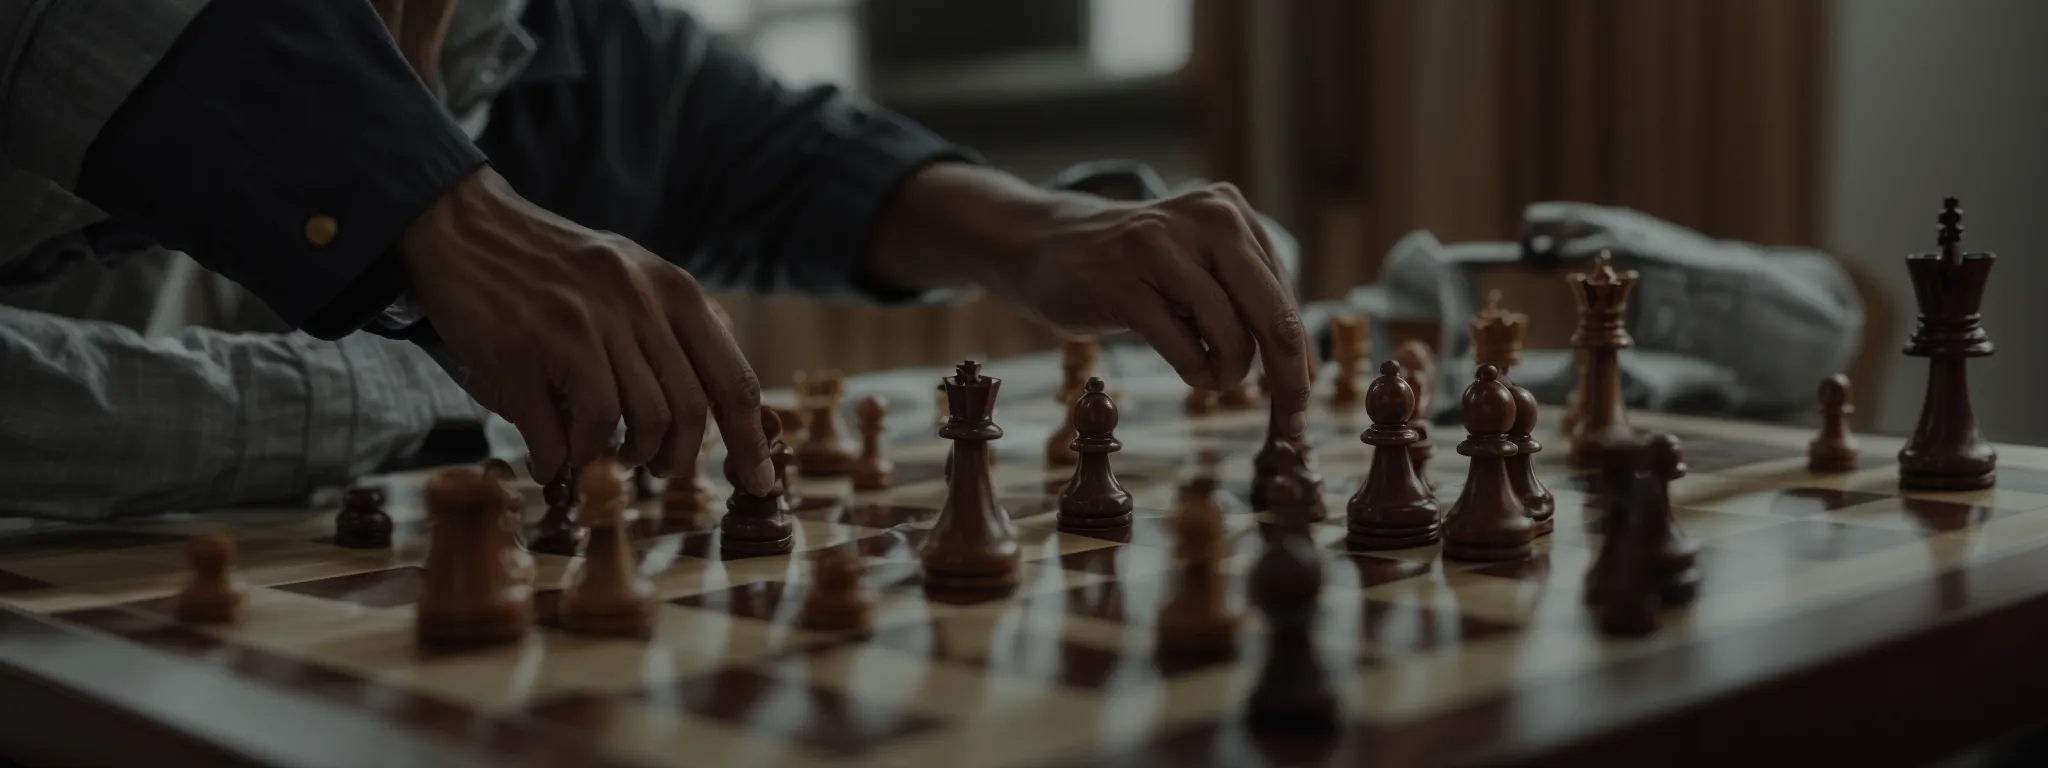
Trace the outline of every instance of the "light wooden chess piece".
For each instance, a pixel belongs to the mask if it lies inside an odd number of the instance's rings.
[[[187,546],[192,577],[177,597],[174,610],[177,620],[195,624],[226,624],[238,620],[246,589],[233,574],[234,541],[224,530],[210,530],[193,537]]]
[[[1194,415],[1205,415],[1216,411],[1216,392],[1195,388],[1191,388],[1184,402],[1184,409],[1187,414]]]
[[[1415,412],[1409,416],[1407,426],[1417,432],[1418,438],[1408,448],[1416,472],[1426,487],[1430,486],[1427,471],[1428,462],[1433,456],[1433,446],[1430,440],[1430,419],[1433,413],[1434,395],[1438,381],[1434,352],[1425,341],[1410,339],[1398,345],[1392,359],[1401,366],[1402,376],[1415,392]]]
[[[1060,426],[1049,435],[1045,450],[1046,464],[1056,467],[1073,466],[1079,461],[1079,456],[1070,445],[1076,436],[1072,407],[1074,401],[1082,396],[1084,386],[1091,377],[1100,354],[1099,346],[1091,335],[1067,340],[1063,345],[1062,382],[1054,394],[1054,402],[1063,407],[1064,413]]]
[[[507,512],[512,499],[508,488],[470,468],[439,471],[426,483],[426,507],[433,524],[420,597],[415,604],[415,628],[418,641],[427,647],[464,648],[517,642],[527,634],[535,619],[532,595],[533,559],[517,545],[517,520]]]
[[[1484,308],[1468,320],[1468,333],[1473,345],[1475,365],[1494,365],[1505,379],[1514,365],[1519,364],[1527,328],[1527,316],[1521,313],[1508,311],[1502,307],[1503,295],[1499,289],[1488,291]]]
[[[802,605],[800,623],[805,629],[822,632],[866,632],[871,630],[874,607],[874,597],[864,580],[864,565],[859,554],[845,548],[828,548],[814,553],[812,567],[813,577],[810,589]]]
[[[807,413],[805,438],[795,452],[797,469],[806,477],[836,477],[845,475],[850,471],[856,455],[845,436],[845,429],[840,410],[843,400],[843,376],[839,371],[831,370],[810,378],[807,387],[805,409]]]
[[[569,574],[559,599],[558,614],[562,628],[575,633],[647,639],[653,633],[657,607],[653,582],[640,572],[630,541],[627,476],[612,459],[600,459],[585,466],[578,483],[580,502],[577,517],[590,531],[582,564]]]
[[[857,408],[857,418],[861,444],[861,452],[851,471],[853,487],[857,491],[872,491],[890,488],[893,471],[893,462],[885,455],[882,438],[887,410],[886,402],[879,395],[871,395],[862,399]]]
[[[1174,525],[1176,540],[1175,555],[1181,565],[1177,590],[1158,616],[1156,645],[1161,659],[1184,654],[1205,655],[1234,653],[1241,620],[1227,609],[1225,582],[1219,566],[1229,555],[1220,508],[1214,498],[1216,486],[1214,478],[1198,477],[1181,486]]]
[[[1815,473],[1841,473],[1856,470],[1860,459],[1858,442],[1847,426],[1848,416],[1855,411],[1850,402],[1850,383],[1846,375],[1838,373],[1821,380],[1817,395],[1822,422],[1819,434],[1809,443],[1808,458],[1808,470]]]
[[[1332,355],[1337,364],[1337,371],[1331,398],[1332,407],[1349,408],[1358,404],[1362,394],[1358,381],[1365,361],[1370,357],[1370,342],[1365,319],[1361,317],[1333,317],[1330,322]]]

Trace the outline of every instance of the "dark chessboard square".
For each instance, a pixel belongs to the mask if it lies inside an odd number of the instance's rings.
[[[913,562],[921,559],[915,542],[922,542],[924,530],[904,528],[891,530],[877,535],[864,537],[831,545],[821,549],[849,551],[866,558]]]
[[[275,586],[278,590],[377,608],[390,608],[415,604],[421,592],[425,569],[417,566],[404,566],[378,571],[372,571]]]
[[[1391,743],[1366,726],[1351,726],[1334,733],[1280,732],[1247,728],[1239,718],[1206,721],[1180,728],[1130,750],[1112,754],[1081,754],[1069,760],[1049,764],[1049,768],[1081,768],[1085,766],[1114,765],[1129,768],[1276,768],[1280,766],[1324,765],[1377,765],[1403,762],[1406,755],[1389,748],[1384,755],[1375,755],[1373,745]]]
[[[1885,494],[1822,488],[1797,487],[1776,490],[1771,500],[1770,513],[1778,515],[1797,517],[1813,515],[1889,498]]]
[[[175,534],[141,531],[96,529],[61,529],[0,537],[0,560],[18,557],[39,557],[88,552],[96,552],[144,546],[179,541],[185,537]]]
[[[1169,520],[1163,518],[1139,516],[1134,515],[1130,525],[1111,529],[1073,529],[1060,531],[1065,535],[1081,536],[1121,544],[1130,544],[1159,548],[1172,548],[1176,540]]]
[[[1924,531],[1935,533],[1961,530],[1982,525],[1991,520],[2013,514],[2011,510],[1931,499],[1901,498],[1900,503],[1903,513],[1911,517]]]
[[[1805,449],[1773,444],[1743,442],[1724,438],[1678,434],[1686,464],[1693,473],[1713,473],[1758,463],[1796,457],[1805,455]]]
[[[45,588],[52,585],[41,581],[0,569],[0,594],[4,594],[27,591]]]
[[[678,555],[707,560],[720,561],[734,561],[761,557],[778,556],[774,553],[743,553],[726,550],[721,547],[722,529],[707,532],[682,535],[677,551]]]
[[[680,597],[669,601],[673,605],[717,611],[741,617],[767,621],[775,619],[779,612],[794,611],[801,590],[777,580],[738,585],[719,590]]]
[[[799,519],[883,529],[916,524],[935,519],[940,511],[936,506],[916,506],[873,504],[838,505],[831,508],[795,513]]]
[[[1363,602],[1361,621],[1364,637],[1373,642],[1383,655],[1396,655],[1428,651],[1481,640],[1515,631],[1515,627],[1509,624],[1468,616],[1454,610],[1446,611],[1424,606],[1368,599]]]
[[[691,513],[682,512],[668,513],[656,509],[653,513],[642,516],[632,521],[629,528],[631,536],[636,543],[658,538],[707,532],[715,528],[716,520],[709,510]]]
[[[1339,557],[1348,562],[1357,575],[1358,587],[1367,588],[1429,574],[1434,568],[1433,562],[1418,562],[1359,553],[1344,553]]]
[[[927,583],[921,562],[884,562],[869,567],[865,582],[879,590],[886,590],[902,593],[917,593],[930,602],[956,606],[973,606],[1004,600],[1016,593],[1017,585],[974,587]]]
[[[1087,617],[1135,627],[1150,627],[1171,596],[1171,580],[1162,576],[1077,585],[1057,594],[1034,599],[1034,603],[1043,600],[1059,601],[1064,612],[1070,615]]]
[[[916,714],[880,707],[792,677],[773,676],[749,669],[727,668],[665,688],[643,693],[640,698],[651,706],[681,709],[758,733],[776,736],[843,757],[861,756],[898,739],[938,727],[939,721]]]
[[[404,521],[394,521],[392,535],[393,541],[423,537],[431,532],[431,521],[426,519],[415,519]],[[331,545],[336,545],[336,536],[331,532],[317,537],[311,540],[316,543]]]
[[[90,628],[150,647],[183,656],[199,656],[225,647],[224,641],[179,623],[168,615],[143,612],[122,607],[107,607],[56,613],[52,618]]]
[[[1059,507],[1058,496],[1046,495],[1008,495],[999,498],[999,502],[1012,520],[1020,519],[1057,511]]]

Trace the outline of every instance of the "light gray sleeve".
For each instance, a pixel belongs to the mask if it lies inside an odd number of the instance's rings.
[[[74,187],[87,149],[119,106],[152,69],[209,0],[0,0],[0,152],[15,166],[69,188]]]
[[[481,423],[484,413],[425,352],[410,344],[362,333],[327,342],[301,334],[233,334],[192,327],[175,336],[146,338],[123,326],[0,306],[0,454],[0,513],[87,520],[138,512],[295,502],[317,487],[341,484],[415,448],[436,424],[452,422]]]

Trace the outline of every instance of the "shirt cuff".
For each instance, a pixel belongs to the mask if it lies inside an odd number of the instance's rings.
[[[248,288],[288,323],[322,339],[336,339],[368,323],[404,291],[403,268],[390,250],[406,227],[450,186],[484,163],[484,157],[405,62],[369,3],[322,0],[213,0],[122,104],[86,154],[77,192],[113,216]]]

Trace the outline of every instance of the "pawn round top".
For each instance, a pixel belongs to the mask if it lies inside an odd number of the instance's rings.
[[[1106,394],[1104,381],[1098,377],[1090,377],[1086,384],[1085,391],[1077,400],[1074,406],[1074,426],[1077,432],[1085,434],[1103,434],[1113,432],[1120,420],[1113,400]]]
[[[626,497],[626,474],[616,461],[608,458],[601,458],[586,465],[579,478],[578,487],[581,504],[578,514],[578,523],[592,527],[609,527],[619,524]]]
[[[1845,374],[1836,373],[1821,380],[1818,387],[1817,398],[1823,411],[1830,412],[1845,409],[1850,398],[1850,382]]]
[[[1499,369],[1492,365],[1479,366],[1475,382],[1466,388],[1461,401],[1461,410],[1466,431],[1476,434],[1500,434],[1508,432],[1514,425],[1517,409],[1514,395],[1509,387],[1499,380]]]
[[[759,419],[766,441],[772,443],[781,437],[783,432],[782,417],[774,407],[764,404],[760,406]]]
[[[886,402],[880,395],[870,395],[863,398],[857,406],[857,417],[864,422],[878,423],[886,416],[887,410]]]
[[[1647,440],[1647,470],[1665,479],[1674,479],[1685,476],[1688,470],[1683,458],[1682,440],[1669,433],[1659,432],[1649,436]]]
[[[188,554],[192,570],[209,575],[218,574],[225,571],[233,557],[235,548],[233,540],[225,531],[215,529],[202,532],[192,537],[188,544]]]
[[[1402,375],[1401,363],[1390,359],[1381,364],[1378,376],[1368,385],[1365,397],[1365,407],[1369,418],[1376,426],[1403,426],[1416,409],[1418,393]]]
[[[1511,386],[1515,407],[1515,419],[1510,430],[1513,435],[1531,435],[1537,426],[1539,415],[1539,405],[1532,392],[1522,386]]]

